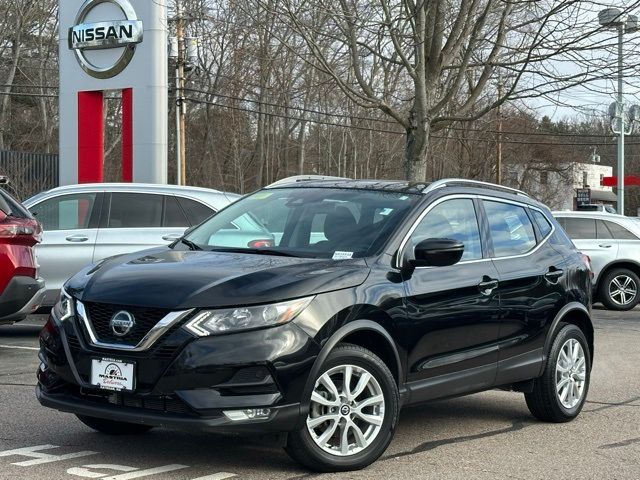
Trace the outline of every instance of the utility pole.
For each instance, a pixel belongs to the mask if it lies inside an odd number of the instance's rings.
[[[499,74],[498,81],[497,89],[498,95],[498,102],[500,102],[497,109],[497,133],[496,156],[496,184],[501,185],[502,183],[502,130],[503,126],[502,117],[501,111],[502,111],[501,105],[502,91],[502,78]]]
[[[176,184],[181,185],[186,185],[186,148],[185,129],[186,107],[184,95],[185,81],[185,70],[186,54],[184,28],[184,22],[182,6],[182,0],[176,0],[176,27],[177,45],[176,74],[176,153],[177,167]]]

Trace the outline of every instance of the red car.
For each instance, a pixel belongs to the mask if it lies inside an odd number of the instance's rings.
[[[33,247],[41,238],[41,226],[25,208],[5,191],[0,188],[0,324],[9,324],[23,319],[38,308],[44,296],[44,281],[38,277],[38,270]]]

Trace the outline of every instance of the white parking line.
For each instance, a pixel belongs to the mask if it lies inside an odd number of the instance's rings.
[[[37,347],[17,346],[9,345],[0,345],[0,348],[13,349],[21,349],[28,350],[37,351],[40,349]]]

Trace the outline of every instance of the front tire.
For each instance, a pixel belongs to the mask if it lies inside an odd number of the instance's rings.
[[[571,421],[578,416],[585,402],[589,387],[591,366],[590,352],[585,335],[575,324],[563,324],[555,337],[548,357],[543,375],[535,380],[533,391],[525,394],[526,403],[533,416],[542,421],[559,423]]]
[[[622,268],[612,270],[605,275],[600,284],[600,290],[599,295],[602,302],[608,310],[627,311],[632,309],[640,302],[640,279],[637,274],[630,270]]]
[[[153,428],[153,426],[114,421],[95,417],[80,415],[76,415],[77,417],[82,423],[96,431],[110,435],[132,435],[145,433]]]
[[[310,469],[321,472],[335,472],[362,469],[377,460],[386,449],[393,437],[399,414],[399,395],[397,385],[388,367],[372,352],[356,345],[340,344],[331,352],[322,367],[311,394],[309,412],[302,430],[290,433],[285,449],[292,459]]]

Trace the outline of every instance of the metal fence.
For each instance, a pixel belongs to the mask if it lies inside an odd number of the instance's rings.
[[[9,184],[3,187],[19,199],[24,200],[35,194],[58,186],[59,176],[59,156],[56,154],[45,154],[4,150],[0,150],[0,176],[5,176],[9,179]]]

